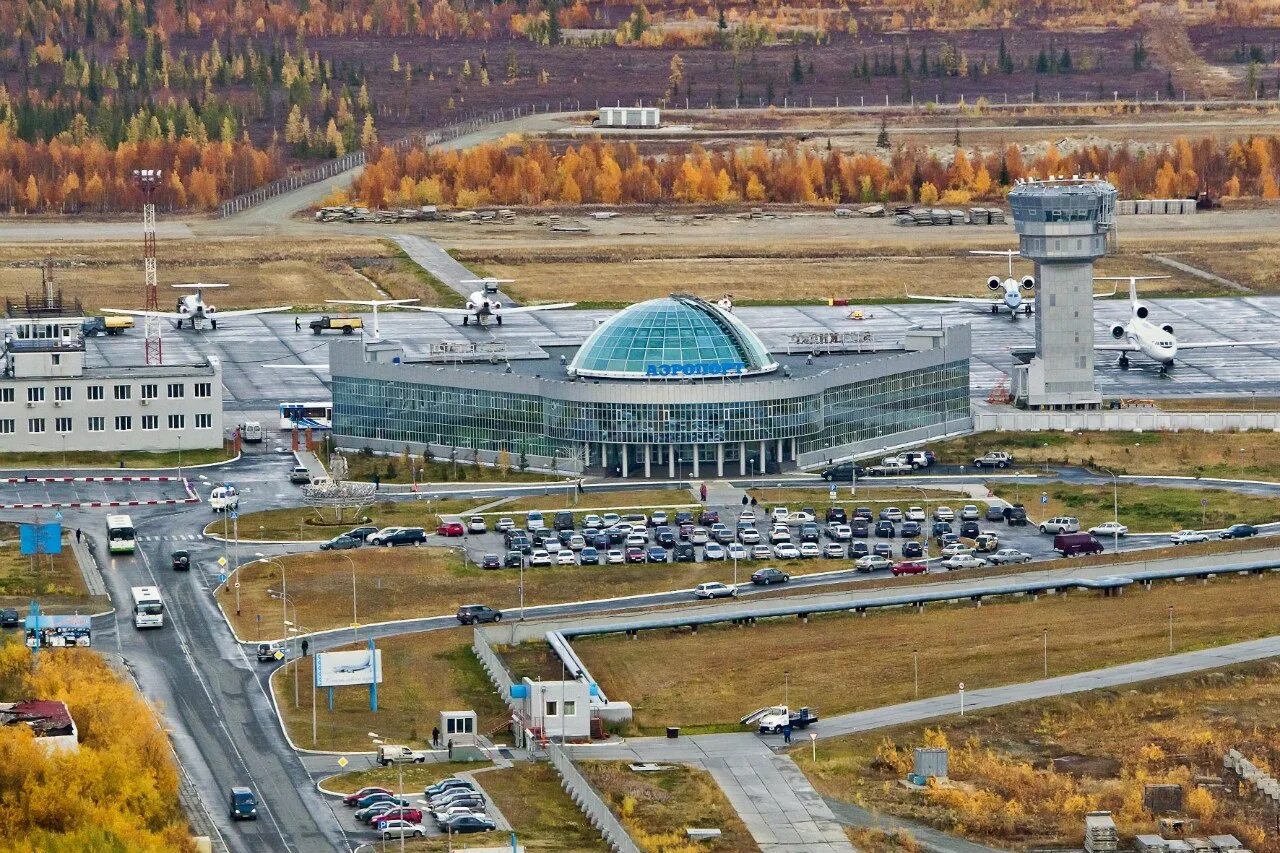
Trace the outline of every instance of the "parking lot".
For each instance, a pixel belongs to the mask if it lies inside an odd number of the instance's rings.
[[[18,477],[0,481],[0,508],[80,507],[84,508],[118,506],[151,505],[162,503],[186,502],[190,497],[181,480],[161,477],[75,478]]]
[[[443,837],[450,826],[456,834],[490,832],[500,827],[481,788],[473,780],[451,777],[424,789],[411,790],[407,784],[401,795],[386,787],[373,786],[361,789],[344,798],[343,803],[349,818],[345,820],[349,834],[356,838],[391,839],[422,837]]]

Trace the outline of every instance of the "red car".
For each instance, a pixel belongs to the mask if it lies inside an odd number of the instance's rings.
[[[374,786],[362,788],[356,792],[343,797],[343,801],[344,805],[354,807],[360,799],[370,794],[377,793],[386,793],[388,794],[393,793],[386,788]]]
[[[377,827],[380,822],[386,820],[400,819],[408,821],[412,823],[422,823],[423,815],[421,809],[410,807],[401,807],[391,809],[376,816],[367,822],[372,826]]]
[[[927,565],[919,562],[902,562],[891,567],[891,574],[895,576],[907,574],[919,574],[927,572]]]
[[[448,537],[455,537],[462,536],[466,533],[463,524],[459,522],[444,522],[439,525],[436,530],[437,535]]]
[[[640,548],[628,548],[625,553],[626,562],[631,563],[646,563],[646,553],[644,549]]]

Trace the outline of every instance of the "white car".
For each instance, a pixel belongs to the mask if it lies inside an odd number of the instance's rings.
[[[606,528],[618,525],[622,521],[619,514],[610,512],[602,515],[601,518],[602,525]]]
[[[704,561],[715,560],[723,560],[725,557],[725,550],[723,546],[715,542],[710,542],[705,545],[703,552],[703,557]]]
[[[828,542],[822,549],[822,556],[826,558],[839,559],[844,557],[847,551],[846,547],[838,542]]]
[[[710,540],[710,533],[706,528],[700,527],[696,527],[690,532],[689,541],[695,545],[706,545]]]
[[[394,819],[385,821],[379,820],[377,825],[383,839],[399,837],[403,838],[407,837],[420,838],[425,836],[426,830],[421,824],[416,824],[406,820]]]
[[[867,572],[878,570],[890,569],[893,564],[891,560],[883,556],[872,554],[860,558],[854,563],[856,570]]]
[[[969,504],[963,506],[960,515],[961,521],[978,521],[981,517],[981,513],[976,505]]]
[[[573,551],[581,551],[586,545],[585,538],[579,534],[574,534],[569,538],[568,547]]]
[[[852,531],[849,525],[842,523],[834,523],[828,527],[827,535],[831,539],[838,542],[849,541],[852,537]]]
[[[926,515],[922,507],[916,506],[910,506],[906,512],[905,516],[906,520],[913,521],[922,522],[926,520]]]
[[[798,510],[789,514],[785,520],[787,525],[797,525],[805,523],[810,523],[816,520],[813,514],[805,510]]]
[[[709,582],[698,585],[693,591],[695,596],[700,599],[709,599],[727,597],[736,597],[738,593],[736,588],[720,582]]]
[[[754,560],[767,560],[771,558],[772,552],[768,545],[758,544],[751,547],[751,558]]]
[[[738,537],[743,545],[755,545],[761,543],[761,536],[758,530],[754,527],[742,528],[738,533]]]
[[[1064,516],[1050,518],[1039,525],[1040,533],[1047,534],[1074,533],[1079,532],[1080,528],[1078,519],[1074,517]]]
[[[895,522],[900,522],[904,520],[904,514],[900,508],[896,507],[886,507],[880,514],[881,520],[887,520]]]
[[[804,542],[799,547],[799,553],[802,558],[817,558],[822,556],[822,549],[817,543],[811,542]]]
[[[482,807],[458,806],[451,806],[438,810],[432,812],[432,816],[438,826],[443,827],[449,820],[460,815],[472,815],[485,816],[485,811]]]
[[[1172,535],[1170,541],[1175,545],[1182,545],[1192,543],[1209,541],[1209,537],[1206,533],[1194,530],[1183,530]]]
[[[992,565],[1000,565],[1020,563],[1026,563],[1031,561],[1031,555],[1014,548],[1006,548],[996,551],[987,558]]]
[[[589,514],[584,517],[583,524],[583,529],[598,529],[603,527],[604,525],[603,519],[598,514]]]
[[[785,523],[790,515],[789,510],[785,507],[779,506],[772,509],[770,513],[770,517],[773,522],[781,522]]]
[[[941,556],[945,557],[949,557],[961,555],[971,555],[973,551],[972,547],[959,543],[944,546],[941,551]]]
[[[468,533],[486,533],[488,529],[485,519],[479,515],[473,515],[468,520],[467,527]]]
[[[625,563],[625,556],[623,551],[618,549],[608,549],[605,554],[605,563],[613,565]]]
[[[775,526],[770,533],[770,542],[774,544],[787,543],[791,542],[791,534],[789,529],[785,526]]]
[[[741,512],[738,517],[738,522],[750,522],[755,523],[756,515],[753,510],[748,509]]]
[[[536,511],[532,511],[527,514],[526,521],[526,529],[532,531],[545,529],[544,518],[543,513]]]
[[[1126,536],[1129,531],[1128,527],[1115,521],[1108,521],[1090,528],[1088,532],[1096,537],[1107,536]]]
[[[504,533],[515,528],[515,524],[513,519],[509,517],[501,517],[495,526],[495,531]]]
[[[934,516],[935,520],[940,521],[951,522],[955,520],[955,513],[949,506],[940,506],[934,509]]]
[[[552,559],[549,552],[545,549],[534,549],[530,555],[529,560],[530,567],[537,566],[552,566]]]
[[[557,554],[556,561],[557,565],[572,565],[576,564],[576,560],[575,553],[571,550],[566,549],[558,552]]]
[[[624,543],[627,548],[645,548],[648,544],[648,537],[637,533],[632,533],[627,536]]]
[[[648,524],[655,527],[668,525],[668,514],[664,511],[659,510],[652,513],[648,520]]]
[[[735,560],[745,560],[750,558],[750,553],[744,545],[739,543],[731,543],[727,548],[727,558]]]
[[[987,566],[988,562],[971,554],[957,554],[942,561],[941,565],[948,570],[976,568]]]
[[[788,542],[781,542],[773,546],[773,556],[778,559],[799,559],[801,556],[800,550],[794,545]]]

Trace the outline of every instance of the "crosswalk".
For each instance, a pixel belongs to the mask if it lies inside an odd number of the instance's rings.
[[[137,537],[139,541],[148,542],[175,541],[196,541],[205,539],[204,534],[175,534],[173,535],[150,535]]]

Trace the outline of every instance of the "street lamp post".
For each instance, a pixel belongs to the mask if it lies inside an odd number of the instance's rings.
[[[356,582],[356,567],[354,561],[349,555],[343,554],[339,554],[342,558],[346,560],[351,569],[353,618],[352,619],[353,639],[358,639],[357,591]]]
[[[524,622],[525,616],[525,588],[524,579],[525,557],[522,552],[520,556],[519,575],[519,605],[520,613],[519,620]]]
[[[919,659],[919,654],[918,649],[912,649],[913,667],[914,693],[916,699],[919,699],[919,669],[918,665]]]
[[[789,671],[784,669],[784,705],[789,708]]]
[[[1048,679],[1049,672],[1048,665],[1048,630],[1046,627],[1043,631],[1044,664],[1043,669],[1044,677]]]
[[[1113,550],[1119,554],[1119,532],[1118,509],[1118,478],[1115,473],[1106,468],[1100,468],[1105,472],[1111,476],[1113,480],[1113,522],[1115,526],[1113,528]]]
[[[399,801],[404,799],[403,780],[403,766],[402,762],[396,761],[398,781],[397,794],[397,808],[399,808]],[[369,732],[368,735],[374,744],[379,745],[383,744],[384,740],[381,736],[373,732]],[[400,834],[400,846],[402,853],[405,848],[405,836],[402,831]],[[383,844],[385,850],[385,836],[383,836]],[[375,818],[375,827],[378,822]],[[378,834],[382,835],[381,830]]]
[[[182,481],[182,439],[181,435],[177,435],[177,472],[178,480]]]
[[[1174,650],[1174,638],[1173,629],[1174,609],[1171,604],[1168,608],[1168,650],[1171,654]]]

